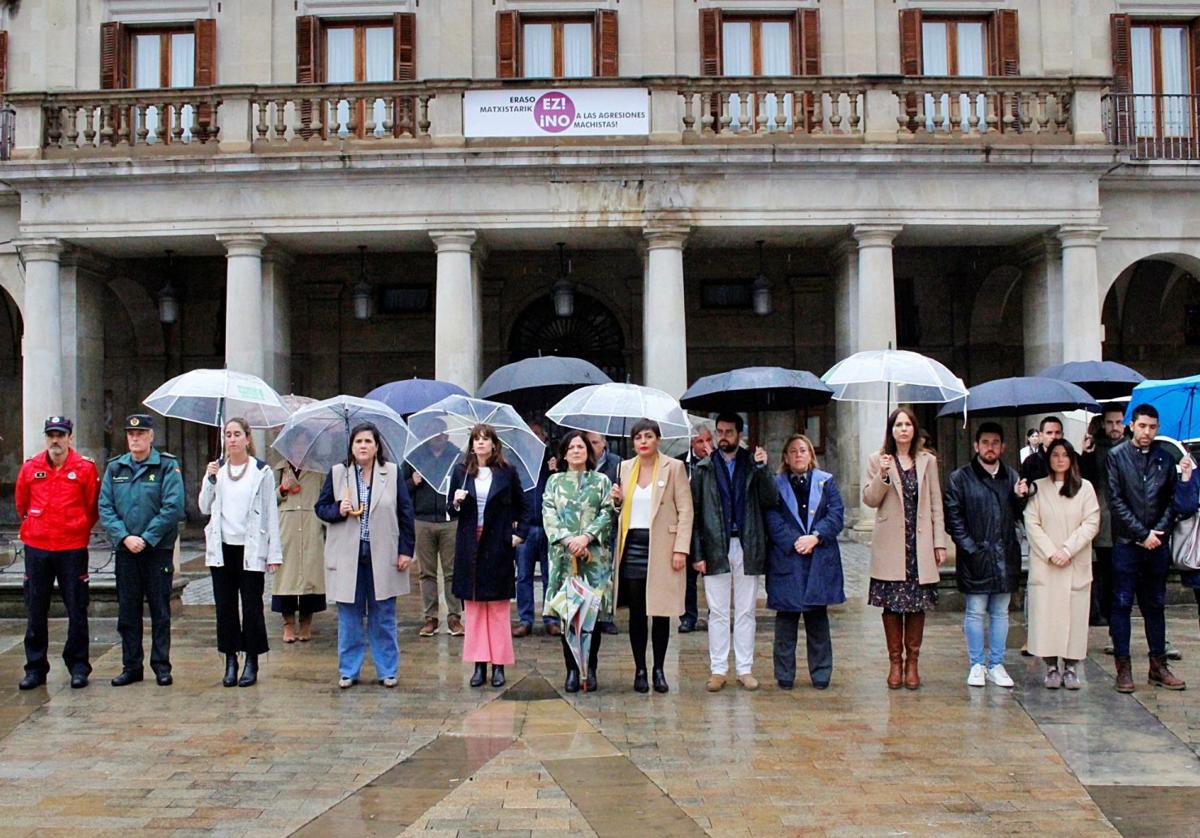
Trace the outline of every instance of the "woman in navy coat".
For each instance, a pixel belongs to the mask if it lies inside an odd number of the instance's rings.
[[[766,571],[768,607],[776,611],[774,650],[775,677],[780,688],[793,689],[795,679],[797,634],[801,615],[805,625],[808,667],[813,688],[828,688],[832,673],[833,658],[827,606],[845,603],[841,558],[837,538],[844,526],[843,503],[834,477],[818,468],[814,447],[808,437],[794,433],[785,444],[779,473],[775,478],[780,498],[779,505],[767,512],[767,526],[771,544]]]

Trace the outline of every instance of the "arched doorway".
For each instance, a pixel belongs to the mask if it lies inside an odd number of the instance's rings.
[[[619,322],[611,310],[596,298],[577,292],[574,299],[574,311],[571,317],[558,317],[551,297],[544,296],[529,304],[514,321],[509,340],[509,362],[526,358],[550,355],[581,358],[594,364],[616,381],[625,381],[627,372],[624,334]]]
[[[23,322],[17,302],[5,291],[0,293],[0,391],[9,394],[0,408],[0,436],[5,442],[0,460],[4,476],[0,483],[0,495],[3,499],[0,509],[0,522],[12,524],[17,522],[13,496],[16,475],[22,463],[23,413],[21,396],[23,387],[23,362],[21,352]]]
[[[1105,337],[1104,357],[1127,364],[1150,378],[1169,378],[1193,374],[1200,365],[1200,282],[1187,263],[1165,256],[1140,259],[1122,271],[1106,296],[1102,313]]]

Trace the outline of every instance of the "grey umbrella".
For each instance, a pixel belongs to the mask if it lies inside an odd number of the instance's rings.
[[[1041,372],[1039,376],[1067,381],[1079,385],[1096,399],[1110,399],[1127,396],[1132,392],[1133,388],[1145,380],[1144,376],[1128,366],[1112,361],[1077,361],[1053,366]]]
[[[1083,409],[1098,412],[1099,406],[1088,392],[1074,384],[1056,379],[1030,376],[999,379],[973,386],[965,398],[965,413],[977,417],[1011,417],[1055,411]],[[964,412],[964,399],[960,398],[950,402],[938,413],[938,417],[961,416]]]
[[[696,381],[680,399],[680,405],[689,410],[718,411],[725,409],[757,411],[762,410],[788,410],[826,404],[832,397],[834,391],[811,372],[774,367],[747,367],[704,377]]]
[[[589,385],[611,383],[611,378],[596,366],[585,360],[572,357],[540,356],[522,360],[502,366],[492,373],[479,387],[476,394],[478,398],[500,401],[505,401],[517,395],[535,391],[543,391],[550,402],[576,388]]]

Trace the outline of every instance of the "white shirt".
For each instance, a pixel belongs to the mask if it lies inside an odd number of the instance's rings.
[[[255,466],[253,459],[249,459],[242,467],[233,467],[243,476],[238,480],[230,480],[229,473],[232,464],[227,462],[219,469],[217,481],[217,489],[221,498],[221,536],[222,542],[233,545],[245,545],[246,526],[254,499],[254,482],[251,478],[251,471]]]
[[[483,527],[486,505],[492,482],[492,471],[490,467],[480,466],[474,481],[474,485],[477,503],[477,526]]]
[[[635,484],[630,502],[631,504],[629,524],[629,529],[649,529],[651,525],[651,513],[652,487],[643,488]]]

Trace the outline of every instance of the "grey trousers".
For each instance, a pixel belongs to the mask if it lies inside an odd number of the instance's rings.
[[[815,685],[828,685],[832,676],[833,658],[829,619],[826,607],[822,607],[803,612],[780,611],[776,613],[774,643],[774,671],[776,680],[786,684],[794,683],[796,675],[796,654],[799,623],[802,616],[805,627],[808,666],[811,682]]]

